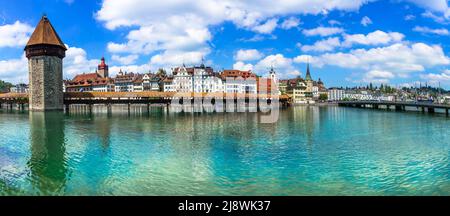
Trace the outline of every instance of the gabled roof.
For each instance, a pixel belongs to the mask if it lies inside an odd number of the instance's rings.
[[[56,32],[49,20],[46,16],[43,16],[37,26],[30,38],[26,46],[26,47],[34,45],[52,45],[59,46],[65,50],[67,50],[66,46],[64,44],[57,33]]]

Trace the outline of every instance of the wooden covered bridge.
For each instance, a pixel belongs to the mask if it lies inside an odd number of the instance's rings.
[[[278,103],[282,106],[288,106],[291,104],[291,100],[289,96],[285,95],[255,94],[223,93],[187,93],[165,92],[66,92],[64,95],[64,104],[66,112],[70,109],[70,105],[87,105],[91,109],[93,105],[100,104],[109,106],[117,104],[123,104],[129,107],[133,104],[138,104],[150,106],[151,104],[170,105],[173,99],[179,99],[180,104],[187,101],[193,102],[196,101],[204,101],[208,100],[208,103],[215,104],[217,100],[222,100],[222,102],[231,100],[234,102],[242,101],[246,102],[253,101],[257,102],[262,101],[269,104],[278,100]],[[27,108],[28,100],[28,94],[24,93],[8,93],[4,94],[0,94],[0,108],[7,108],[12,109],[16,107],[21,110],[25,110]]]

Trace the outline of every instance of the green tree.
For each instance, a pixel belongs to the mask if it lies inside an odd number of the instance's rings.
[[[157,72],[157,75],[163,77],[164,77],[168,74],[166,72],[163,68],[159,68]]]
[[[10,88],[14,86],[11,84],[12,83],[2,81],[1,79],[0,82],[0,92],[9,92]]]
[[[319,96],[319,100],[324,101],[328,100],[328,94],[320,94]]]

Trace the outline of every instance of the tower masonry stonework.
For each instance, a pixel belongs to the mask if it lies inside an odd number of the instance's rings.
[[[63,59],[65,56],[66,47],[54,29],[47,17],[43,16],[29,40],[25,48],[26,56],[28,58],[29,76],[29,103],[31,111],[39,111],[62,110],[64,101],[63,88]]]

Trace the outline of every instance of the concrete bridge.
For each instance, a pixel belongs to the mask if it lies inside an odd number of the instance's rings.
[[[408,107],[415,108],[420,111],[424,113],[426,112],[431,113],[435,113],[435,109],[440,109],[445,110],[446,116],[449,116],[449,113],[450,105],[440,104],[425,103],[415,102],[398,102],[378,101],[342,101],[338,102],[339,107],[340,106],[352,107],[365,108],[379,109],[384,106],[387,110],[393,109],[397,111],[406,111],[407,106]]]
[[[290,97],[286,95],[254,94],[224,93],[186,93],[164,92],[68,92],[64,94],[64,106],[66,111],[69,111],[71,105],[87,105],[91,111],[94,104],[100,104],[109,106],[116,104],[123,104],[128,105],[128,110],[132,104],[143,104],[148,106],[155,104],[170,105],[173,99],[179,99],[180,105],[187,100],[191,102],[198,101],[204,101],[208,100],[211,104],[215,104],[216,100],[230,101],[230,100],[236,103],[239,101],[249,102],[251,100],[256,101],[259,106],[259,101],[263,101],[268,104],[269,104],[278,99],[278,103],[282,106],[288,106],[291,104]],[[25,110],[28,103],[28,94],[14,93],[7,93],[5,94],[0,94],[0,108],[5,108],[13,109],[14,106],[21,110]]]

